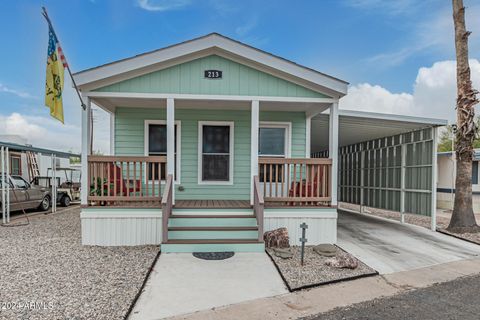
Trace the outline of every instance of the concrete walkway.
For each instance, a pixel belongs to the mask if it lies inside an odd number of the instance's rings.
[[[243,320],[285,320],[296,319],[329,311],[337,307],[344,307],[357,303],[372,300],[377,298],[391,296],[411,290],[430,286],[436,283],[447,282],[465,276],[477,274],[480,272],[480,259],[472,259],[452,262],[425,268],[366,278],[319,287],[313,289],[298,291],[294,293],[237,304],[212,310],[199,312],[188,315],[172,318],[176,320],[184,319],[193,320],[224,320],[228,319]]]
[[[129,319],[150,320],[189,313],[199,310],[203,310],[237,303],[250,300],[284,294],[288,292],[279,274],[268,256],[264,253],[237,253],[231,258],[219,261],[209,261],[196,258],[189,253],[178,254],[170,253],[168,254],[161,254],[148,280],[144,291],[137,302]]]
[[[465,259],[470,259],[480,255],[480,246],[463,241],[443,234],[431,232],[430,230],[416,226],[404,224],[394,221],[363,214],[344,211],[339,210],[338,219],[338,245],[362,261],[382,274],[404,271]]]

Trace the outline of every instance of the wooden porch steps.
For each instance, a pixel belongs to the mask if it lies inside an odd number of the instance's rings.
[[[258,228],[256,219],[253,213],[252,209],[205,208],[197,209],[174,209],[168,223],[168,238],[167,242],[162,244],[161,248],[162,252],[216,252],[223,251],[246,252],[259,252],[264,251],[264,243],[258,241]]]

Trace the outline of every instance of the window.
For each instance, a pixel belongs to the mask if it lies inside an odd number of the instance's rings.
[[[165,120],[145,120],[145,155],[154,156],[167,156],[167,128]],[[175,125],[174,149],[175,155],[175,166],[174,173],[176,182],[179,182],[179,170],[180,166],[179,159],[178,150],[180,150],[180,140],[179,138],[180,122],[176,120]],[[153,176],[152,164],[151,163],[148,172],[149,173],[148,180],[158,180],[158,167],[155,171],[155,176]],[[162,178],[166,177],[166,165],[161,165],[161,174]]]
[[[15,188],[28,189],[29,187],[29,183],[24,180],[23,178],[16,176],[12,176],[11,178],[15,187]]]
[[[199,183],[211,182],[214,183],[228,184],[232,183],[233,159],[233,122],[199,122],[199,170],[200,174],[199,179]]]
[[[19,155],[11,155],[10,158],[10,174],[13,175],[20,175],[22,174],[21,167],[21,156]]]
[[[258,151],[259,157],[275,157],[284,158],[289,157],[290,137],[289,138],[291,123],[277,123],[271,122],[267,123],[260,123],[259,134],[259,142]],[[265,166],[261,165],[259,169],[259,174],[260,182],[270,182],[270,173],[271,175],[271,180],[281,182],[283,181],[283,166],[279,166],[277,170],[275,170],[275,166],[272,166],[272,174],[270,171],[270,166]]]

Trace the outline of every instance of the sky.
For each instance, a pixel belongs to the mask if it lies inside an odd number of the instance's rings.
[[[48,32],[47,26],[41,14],[41,6],[47,7],[68,62],[74,72],[170,45],[213,32],[219,33],[349,82],[349,94],[340,101],[340,108],[441,118],[453,121],[455,117],[455,57],[451,0],[276,0],[83,0],[11,1],[0,3],[0,36],[4,44],[0,54],[0,135],[18,135],[34,146],[80,152],[80,104],[67,76],[64,94],[65,126],[51,118],[48,110],[43,104]],[[473,84],[476,88],[480,87],[480,0],[464,0],[467,10],[467,29],[472,31],[469,42]],[[106,154],[109,150],[109,117],[103,110],[94,110],[95,149]]]

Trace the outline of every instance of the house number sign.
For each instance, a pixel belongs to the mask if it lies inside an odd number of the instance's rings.
[[[204,73],[204,77],[208,79],[221,79],[222,77],[222,71],[218,70],[205,70]]]

